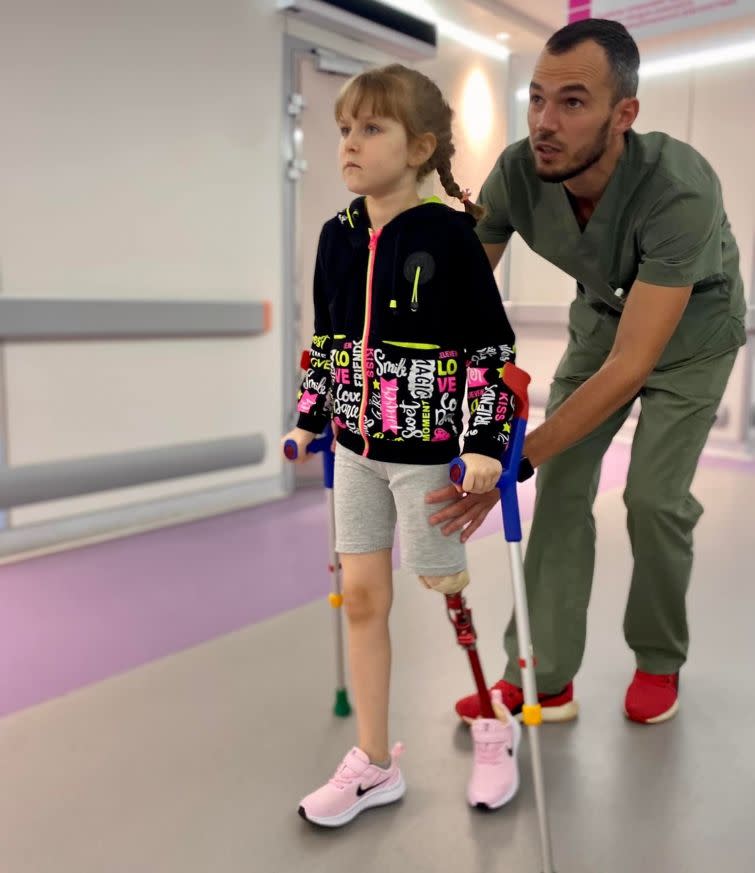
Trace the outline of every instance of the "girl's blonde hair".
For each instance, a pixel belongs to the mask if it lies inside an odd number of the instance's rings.
[[[451,126],[453,112],[436,84],[425,75],[399,64],[393,64],[359,74],[347,82],[338,97],[335,106],[336,120],[341,120],[347,113],[356,118],[362,108],[366,107],[375,115],[394,119],[403,125],[411,142],[427,133],[433,133],[437,144],[432,156],[418,169],[418,181],[437,169],[442,186],[449,196],[462,200],[466,211],[479,220],[484,214],[484,209],[473,203],[456,182],[451,171],[451,159],[455,152]]]

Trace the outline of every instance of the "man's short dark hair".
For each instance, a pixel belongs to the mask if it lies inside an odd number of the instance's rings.
[[[594,41],[604,49],[614,78],[615,86],[615,101],[636,96],[638,84],[638,72],[640,60],[639,51],[636,43],[622,23],[606,19],[588,18],[565,26],[550,37],[545,48],[550,54],[557,55],[565,53],[583,42]]]

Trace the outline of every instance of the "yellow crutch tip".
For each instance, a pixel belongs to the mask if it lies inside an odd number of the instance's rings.
[[[335,593],[330,593],[328,596],[328,600],[330,604],[333,608],[341,608],[343,601],[343,595]]]
[[[542,708],[540,704],[529,706],[523,704],[522,711],[522,721],[527,726],[537,726],[542,724]]]

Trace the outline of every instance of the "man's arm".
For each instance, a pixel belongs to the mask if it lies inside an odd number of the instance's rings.
[[[614,344],[603,366],[579,388],[540,426],[528,434],[525,440],[524,453],[535,467],[569,447],[590,433],[619,408],[636,396],[656,364],[681,319],[689,299],[692,287],[664,287],[635,281],[620,320]]]
[[[613,347],[603,367],[570,396],[553,415],[526,437],[524,451],[535,467],[586,436],[624,403],[630,400],[637,394],[655,365],[677,326],[689,299],[692,287],[666,287],[635,281],[620,321]],[[466,542],[483,521],[498,499],[498,492],[460,496],[452,486],[432,493],[426,498],[428,503],[453,502],[429,518],[431,524],[441,524],[445,536],[461,530],[461,541]]]
[[[491,269],[495,270],[506,248],[506,243],[483,243],[483,247],[490,263]]]

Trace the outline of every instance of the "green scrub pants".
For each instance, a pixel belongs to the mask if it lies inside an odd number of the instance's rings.
[[[693,530],[703,510],[689,488],[742,341],[735,324],[686,335],[681,323],[639,395],[641,411],[633,442],[624,500],[634,565],[624,622],[625,639],[635,654],[638,669],[655,674],[675,674],[685,661],[689,644],[685,601],[693,560]],[[572,680],[581,665],[585,644],[587,611],[591,592],[595,555],[595,525],[592,509],[598,487],[602,457],[631,410],[631,401],[578,443],[542,465],[537,471],[535,512],[526,551],[525,574],[539,693],[556,693]],[[604,363],[615,337],[619,319],[607,311],[598,312],[578,297],[570,308],[569,343],[552,382],[546,414],[550,414]],[[512,617],[503,640],[509,663],[504,678],[521,686],[516,628]]]

